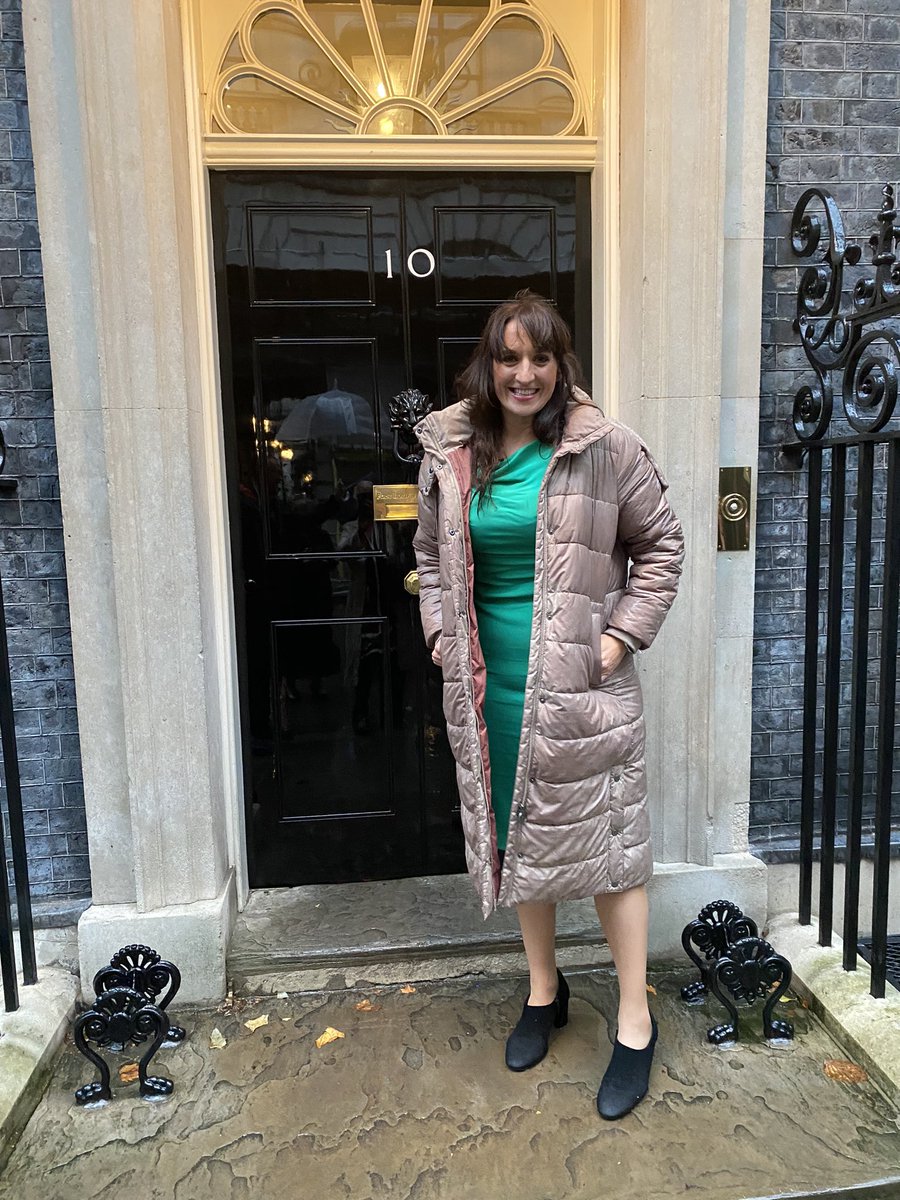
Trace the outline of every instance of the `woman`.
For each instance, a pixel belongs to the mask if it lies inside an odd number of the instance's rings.
[[[516,905],[530,974],[530,994],[505,1049],[510,1070],[528,1070],[546,1055],[551,1029],[566,1025],[569,989],[555,962],[555,906],[559,900],[593,897],[617,970],[619,985],[618,1034],[596,1101],[601,1115],[612,1120],[630,1111],[646,1092],[657,1029],[647,1005],[646,972],[648,911],[645,884],[653,869],[645,795],[643,705],[632,652],[649,647],[674,599],[683,556],[682,531],[665,498],[666,482],[638,435],[602,413],[579,387],[569,330],[552,305],[533,293],[523,292],[494,310],[459,385],[460,402],[430,415],[416,427],[423,449],[416,548],[423,630],[434,661],[442,667],[448,735],[456,761],[468,865],[486,916],[497,906]]]

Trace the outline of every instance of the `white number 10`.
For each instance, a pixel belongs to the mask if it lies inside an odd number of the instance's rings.
[[[415,248],[409,254],[406,261],[407,270],[417,278],[426,278],[434,273],[436,266],[435,258],[431,251],[425,248]],[[392,251],[388,248],[385,252],[387,275],[388,280],[394,278],[392,256]],[[427,269],[421,270],[416,269],[415,260],[418,255],[424,256]]]

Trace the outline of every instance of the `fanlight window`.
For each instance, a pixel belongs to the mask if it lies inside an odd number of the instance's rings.
[[[541,13],[518,0],[423,0],[419,3],[396,3],[373,0],[258,0],[244,15],[223,58],[212,95],[211,132],[244,135],[416,135],[561,136],[584,133],[584,111],[581,95],[566,55]]]

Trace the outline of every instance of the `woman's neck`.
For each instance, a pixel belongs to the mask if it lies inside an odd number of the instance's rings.
[[[501,440],[501,444],[504,456],[508,457],[516,451],[533,441],[536,437],[531,419],[527,418],[521,422],[505,420]]]

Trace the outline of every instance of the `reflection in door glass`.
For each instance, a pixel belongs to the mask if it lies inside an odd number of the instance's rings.
[[[374,303],[371,252],[371,214],[368,208],[329,208],[307,207],[271,209],[259,207],[250,210],[251,299],[255,302],[302,303]]]
[[[351,496],[360,481],[375,482],[381,438],[376,429],[377,406],[372,345],[348,339],[329,342],[261,342],[256,345],[259,391],[255,418],[261,484],[263,491],[269,554],[328,553],[335,552],[356,509]]]

